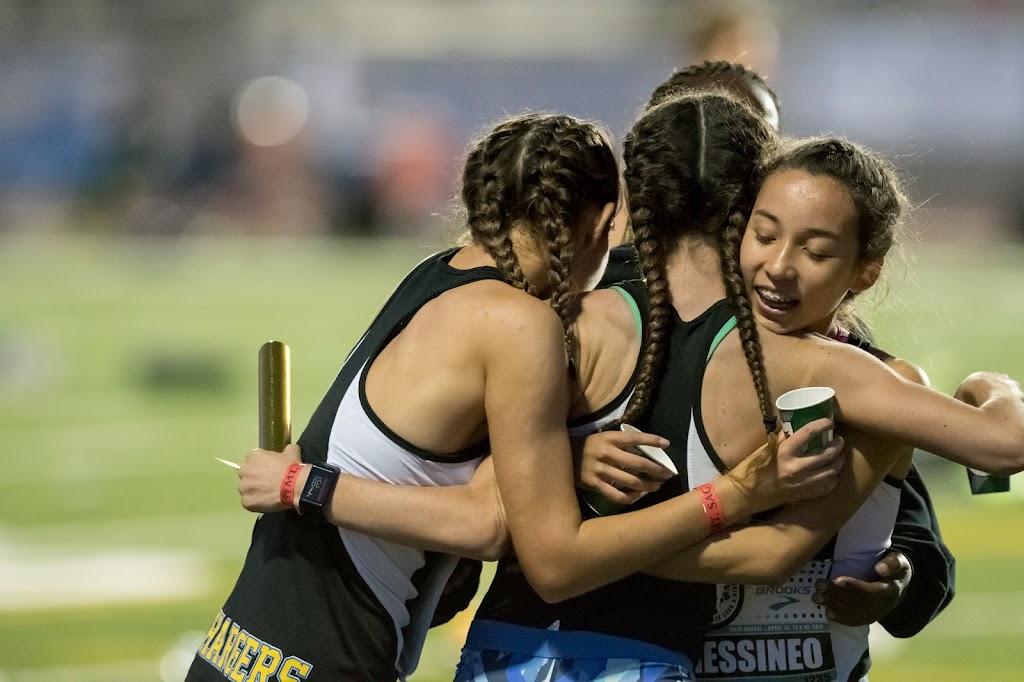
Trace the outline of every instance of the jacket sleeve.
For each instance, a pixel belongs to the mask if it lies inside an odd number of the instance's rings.
[[[893,532],[891,549],[898,550],[908,558],[913,568],[912,577],[902,600],[890,613],[879,621],[892,636],[904,638],[917,634],[949,604],[955,593],[955,558],[943,541],[934,508],[923,480],[915,467],[911,468],[902,486],[900,506]]]

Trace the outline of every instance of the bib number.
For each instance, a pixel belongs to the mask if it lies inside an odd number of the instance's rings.
[[[810,562],[784,584],[777,586],[753,585],[719,585],[716,617],[705,639],[701,660],[697,662],[697,678],[733,682],[832,682],[837,679],[837,674],[828,622],[823,608],[811,601],[816,580],[829,577],[830,560]]]

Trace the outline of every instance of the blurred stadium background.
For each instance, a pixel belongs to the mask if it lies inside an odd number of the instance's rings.
[[[869,314],[883,346],[925,367],[938,389],[950,392],[965,374],[984,367],[1024,378],[1024,191],[1024,8],[1012,0],[790,2],[737,4],[632,0],[328,1],[0,0],[0,413],[0,681],[180,680],[196,645],[234,582],[254,519],[237,505],[234,474],[211,457],[239,458],[256,441],[256,352],[263,340],[279,338],[292,346],[293,419],[298,431],[383,297],[410,265],[447,242],[458,226],[451,209],[455,175],[468,140],[496,118],[525,108],[559,110],[599,119],[620,137],[651,89],[676,68],[712,55],[757,65],[780,93],[784,131],[798,135],[834,130],[895,157],[919,206],[909,259],[891,272],[889,298]],[[1018,680],[1024,618],[1024,508],[1020,492],[971,498],[963,469],[920,455],[948,542],[959,558],[958,597],[941,617],[913,640],[874,639],[873,680]],[[468,618],[433,632],[416,682],[450,679]]]

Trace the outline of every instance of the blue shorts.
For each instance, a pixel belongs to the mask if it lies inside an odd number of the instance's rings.
[[[685,655],[640,641],[589,632],[546,630],[490,621],[473,621],[455,677],[455,682],[692,682],[695,678],[691,661]]]

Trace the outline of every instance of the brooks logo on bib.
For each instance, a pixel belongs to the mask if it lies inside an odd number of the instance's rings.
[[[750,585],[718,585],[717,612],[711,630],[706,636],[701,659],[697,663],[696,672],[700,679],[761,682],[830,682],[837,679],[837,674],[828,622],[823,609],[811,601],[815,582],[828,576],[831,561],[811,561],[781,586]]]

